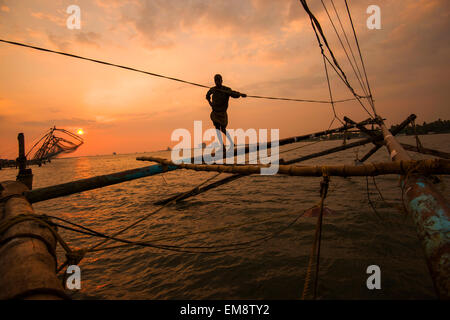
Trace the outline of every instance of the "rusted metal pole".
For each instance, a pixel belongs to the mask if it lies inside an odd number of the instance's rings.
[[[416,226],[418,236],[424,249],[427,263],[434,286],[437,294],[440,299],[450,299],[450,206],[444,197],[435,188],[427,176],[415,173],[413,169],[409,173],[403,176],[402,185],[402,189],[407,210],[409,211]],[[394,162],[411,160],[409,156],[382,122],[380,125],[384,138],[385,144],[389,152],[391,158]]]
[[[7,223],[21,215],[34,214],[33,208],[25,198],[20,195],[28,189],[23,183],[12,181],[5,181],[0,184],[0,209],[3,213],[0,218],[1,233],[0,238],[0,299],[48,299],[52,300],[68,298],[64,292],[62,284],[56,275],[56,258],[55,254],[56,240],[52,232],[38,221],[30,220],[21,221],[11,225]]]

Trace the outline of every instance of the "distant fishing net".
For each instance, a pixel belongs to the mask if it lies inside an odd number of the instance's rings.
[[[37,142],[33,146],[27,153],[27,158],[38,161],[43,161],[58,157],[59,155],[71,153],[75,151],[84,143],[83,139],[79,136],[68,131],[64,129],[60,129],[53,127]],[[33,150],[36,150],[32,157],[29,157]]]

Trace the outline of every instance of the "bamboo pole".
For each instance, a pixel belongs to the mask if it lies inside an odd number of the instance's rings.
[[[199,194],[207,191],[230,182],[243,177],[247,175],[234,174],[234,175],[223,179],[213,183],[212,184],[199,189],[194,192],[187,194],[177,201],[177,202]],[[280,160],[280,163],[287,164],[291,164],[300,162],[308,160],[314,158],[323,156],[331,153],[340,151],[357,146],[359,142],[356,144],[352,144],[331,149],[310,155],[291,160],[287,162]],[[351,127],[356,127],[360,126],[365,127],[362,125],[374,123],[374,121],[370,119],[357,123],[351,120],[344,126],[332,130],[336,133],[344,131]],[[175,194],[174,196],[158,201],[153,204],[158,205],[164,204],[177,197]],[[412,115],[401,124],[400,123],[399,130],[403,129],[416,115]],[[383,145],[381,141],[378,141],[383,137],[379,136],[377,141],[373,141],[365,140],[369,143],[372,142],[381,144],[381,146]],[[312,134],[316,136],[321,136],[318,134],[329,134],[329,131],[323,131],[319,133]],[[309,134],[308,137],[312,137]],[[141,160],[138,157],[137,160]]]
[[[431,155],[445,159],[450,159],[450,153],[448,153],[424,147],[420,145],[419,147],[403,143],[399,143],[405,150],[423,154]],[[363,132],[370,137],[374,137],[378,135],[377,134],[356,123],[352,120],[344,116],[345,121],[356,125],[358,129],[359,129]],[[377,142],[373,142],[376,144],[375,148],[377,149],[382,147],[385,143]],[[398,134],[403,128],[397,128],[397,130],[393,131],[392,134],[394,136]],[[364,161],[360,159],[360,162],[364,162],[367,158],[363,157]]]
[[[27,220],[14,224],[5,230],[0,236],[0,299],[10,299],[14,298],[27,299],[60,299],[67,298],[64,292],[61,281],[56,277],[56,259],[55,255],[56,239],[50,230],[42,226],[39,222]],[[24,184],[12,181],[8,181],[0,183],[1,196],[0,209],[3,214],[0,221],[0,225],[11,219],[23,214],[34,214],[33,208],[21,195],[27,188]]]
[[[280,165],[277,174],[282,174],[296,176],[300,176],[319,177],[325,174],[329,176],[339,176],[343,177],[356,176],[374,176],[390,174],[406,174],[413,170],[429,174],[450,174],[450,161],[441,159],[416,160],[389,162],[382,162],[356,166],[352,165],[318,166],[308,166]],[[180,168],[198,171],[208,171],[243,174],[259,174],[261,168],[267,167],[267,165],[219,165],[189,164],[185,163],[175,164],[172,161],[157,157],[141,157],[141,161],[151,161],[170,166],[177,166]]]
[[[347,124],[337,128],[325,130],[309,134],[298,136],[286,138],[282,139],[278,141],[278,145],[281,146],[320,137],[326,135],[336,133],[343,132],[356,127],[356,124]],[[253,145],[247,144],[244,146],[239,147],[235,147],[231,156],[225,155],[227,158],[236,156],[239,154],[249,154],[254,147],[255,151],[272,148],[270,140],[265,144],[261,144]],[[379,121],[369,118],[357,124],[362,125],[376,123]],[[196,163],[196,159],[201,161],[200,157],[191,157],[188,163]],[[214,157],[214,154],[210,155]],[[139,160],[139,158],[136,159]]]
[[[291,164],[300,162],[319,157],[330,154],[349,149],[376,141],[378,141],[382,139],[381,137],[373,137],[369,138],[363,139],[349,144],[343,145],[325,150],[312,154],[293,159],[289,160],[284,163],[288,164]]]
[[[284,163],[291,164],[296,163],[318,157],[337,152],[345,150],[370,143],[375,143],[379,142],[383,140],[383,136],[373,136],[348,144],[329,149],[316,153],[294,159],[289,160]],[[413,120],[417,117],[413,114],[400,124],[397,130],[399,132],[405,127]],[[346,117],[347,121],[351,126],[359,128],[363,128],[364,125],[369,123],[360,122],[362,123],[357,123],[351,120]],[[374,149],[377,148],[373,153],[375,153],[381,146],[375,146]],[[382,119],[378,119],[378,121],[382,121]]]
[[[349,149],[358,146],[367,144],[372,142],[379,141],[383,138],[382,137],[369,138],[365,139],[348,144],[332,148],[322,151],[308,155],[286,161],[282,162],[287,165],[301,162],[333,153]],[[204,192],[216,187],[227,183],[235,180],[246,175],[244,174],[238,176],[232,179],[229,177],[223,179],[216,182],[211,187],[207,186],[191,194],[187,194],[182,198],[176,201],[177,202],[190,197]],[[173,196],[171,197],[154,203],[157,204],[162,204],[167,202],[171,199],[177,196]],[[148,157],[139,157],[135,160],[144,161],[148,161]]]
[[[110,174],[79,180],[57,185],[25,192],[24,195],[30,203],[34,203],[68,195],[89,190],[100,188],[111,185],[150,176],[169,171],[179,169],[175,166],[165,167],[158,165],[154,165]],[[302,136],[287,138],[280,140],[283,144],[294,143],[311,137],[311,134]],[[323,134],[331,132],[337,132],[346,128],[344,127],[333,129],[313,134],[314,135]],[[361,123],[372,123],[374,119],[367,119]],[[250,148],[247,144],[245,148],[245,153],[250,152]],[[266,148],[270,148],[270,143],[268,143]],[[190,161],[194,162],[195,158],[191,158]]]
[[[424,173],[420,174],[408,171],[407,173],[403,173],[402,188],[407,210],[409,211],[416,226],[418,236],[424,249],[427,263],[434,286],[437,294],[440,299],[450,299],[450,206],[446,200],[436,189]],[[380,125],[384,138],[385,144],[388,150],[393,163],[409,161],[410,157],[392,135],[382,121]]]

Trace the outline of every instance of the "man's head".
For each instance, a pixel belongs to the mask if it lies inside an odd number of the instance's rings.
[[[216,74],[214,77],[214,79],[216,86],[221,87],[222,85],[222,76],[220,74]]]

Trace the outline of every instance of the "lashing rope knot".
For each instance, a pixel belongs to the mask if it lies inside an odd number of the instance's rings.
[[[66,264],[69,265],[78,265],[85,256],[87,251],[86,249],[77,249],[66,252],[66,257],[67,261]]]
[[[327,195],[329,184],[330,179],[329,176],[324,174],[323,179],[320,184],[320,197],[324,199]]]

